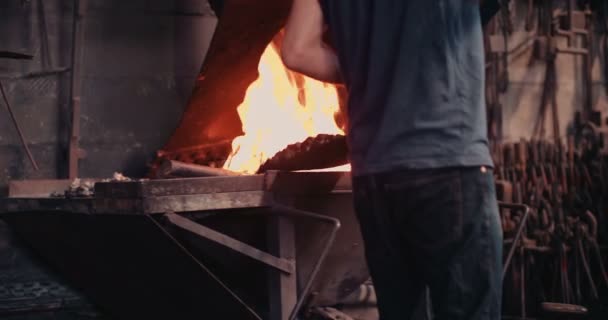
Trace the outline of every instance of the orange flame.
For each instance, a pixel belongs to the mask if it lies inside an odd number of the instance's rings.
[[[223,168],[243,173],[252,174],[256,172],[263,163],[290,144],[304,141],[306,138],[320,134],[341,134],[342,132],[335,123],[334,116],[339,110],[339,100],[335,86],[306,77],[288,70],[283,64],[278,51],[271,42],[262,55],[258,68],[259,76],[248,88],[244,100],[238,108],[238,112],[243,126],[244,135],[236,138],[232,144],[233,153]]]

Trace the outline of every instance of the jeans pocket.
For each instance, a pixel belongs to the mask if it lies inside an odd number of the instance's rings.
[[[462,205],[462,188],[460,172],[456,171],[444,172],[416,177],[412,177],[408,180],[385,185],[391,214],[392,222],[399,225],[410,245],[432,255],[436,251],[444,251],[453,245],[462,235],[463,218]]]

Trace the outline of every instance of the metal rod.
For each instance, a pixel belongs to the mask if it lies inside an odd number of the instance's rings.
[[[334,218],[305,211],[281,205],[274,205],[272,209],[278,214],[283,215],[304,217],[318,220],[330,224],[332,228],[325,245],[308,279],[305,283],[304,287],[298,298],[297,302],[292,311],[289,317],[289,320],[295,320],[299,311],[302,307],[305,300],[320,269],[328,254],[330,249],[334,242],[336,234],[341,225],[340,221]]]
[[[68,175],[70,179],[75,179],[78,175],[78,161],[80,157],[79,147],[80,131],[81,90],[82,86],[80,73],[83,49],[84,32],[83,23],[85,19],[85,15],[87,0],[74,0],[73,38],[72,41],[72,59],[71,92],[71,129],[69,141],[68,168]]]
[[[568,25],[568,29],[571,31],[573,28],[574,23],[574,19],[573,15],[574,5],[573,0],[568,0],[567,3],[567,11]],[[574,39],[575,41],[574,36],[571,32],[568,37],[568,45],[573,47]]]
[[[159,150],[157,153],[157,157],[169,157],[177,155],[181,153],[185,153],[215,148],[230,147],[233,140],[222,140],[215,142],[202,144],[175,149],[169,150]]]
[[[577,303],[581,303],[582,299],[581,289],[580,270],[580,266],[581,264],[579,255],[575,254],[574,256],[575,260],[575,298],[576,298],[575,302]]]
[[[569,304],[570,302],[571,304],[571,293],[569,275],[569,270],[568,261],[569,261],[568,257],[568,253],[564,245],[563,255],[565,268],[563,269],[564,285],[565,302]]]
[[[174,213],[168,213],[164,215],[171,223],[180,228],[193,233],[203,238],[214,242],[226,247],[281,271],[288,274],[291,274],[295,272],[295,264],[285,259],[278,258],[274,256],[242,242],[199,224],[189,219],[183,217]]]
[[[525,259],[525,252],[524,247],[520,248],[520,291],[521,315],[521,319],[526,319],[527,315],[526,300],[526,282]]]
[[[599,297],[598,291],[594,281],[588,261],[588,260],[584,251],[585,250],[581,239],[577,239],[577,245],[578,249],[584,269],[589,282],[590,289],[592,296],[594,299],[598,299]]]
[[[200,165],[171,160],[165,159],[167,160],[163,160],[158,171],[158,176],[162,178],[174,176],[183,177],[202,177],[225,176],[240,176],[240,173],[220,168],[214,168],[207,166]]]
[[[15,116],[9,101],[2,82],[0,80],[0,90],[1,94],[13,123],[21,141],[23,147],[32,165],[37,172],[39,169],[37,163],[30,150],[27,142],[19,124]]]
[[[224,283],[208,268],[198,259],[184,246],[168,231],[157,221],[150,215],[146,214],[145,216],[166,236],[193,261],[224,289],[236,300],[244,307],[256,318],[260,320],[264,320],[261,317],[235,293]]]
[[[557,48],[557,52],[560,53],[570,54],[577,55],[587,55],[589,54],[589,50],[580,48]]]
[[[52,60],[50,56],[49,45],[49,39],[47,22],[46,15],[46,11],[44,5],[44,0],[38,0],[37,6],[38,8],[39,26],[41,45],[41,61],[43,69],[49,69],[52,65]]]
[[[608,288],[608,275],[605,268],[604,264],[602,260],[602,257],[599,246],[596,240],[594,238],[594,240],[591,244],[595,254],[598,260],[599,268],[600,266],[600,271],[602,276],[602,280],[603,280],[607,288]]]
[[[504,279],[509,268],[512,260],[517,248],[518,243],[521,241],[526,224],[530,214],[531,209],[527,205],[519,204],[503,203],[499,203],[499,207],[506,209],[522,210],[524,213],[515,236],[513,242],[506,259],[503,267],[502,278]]]
[[[565,274],[567,271],[566,261],[565,254],[565,246],[562,242],[562,244],[560,244],[559,253],[558,264],[559,276],[560,280],[561,296],[562,302],[567,303],[569,302],[567,300],[566,289],[567,286],[565,278]]]
[[[20,60],[31,60],[33,59],[33,55],[26,54],[14,52],[6,51],[0,51],[0,58],[4,58]]]

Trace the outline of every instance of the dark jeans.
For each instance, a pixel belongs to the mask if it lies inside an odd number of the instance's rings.
[[[409,170],[353,178],[355,206],[365,244],[367,262],[376,290],[381,320],[410,320],[427,285],[430,289],[434,315],[436,320],[500,320],[501,304],[502,235],[492,171],[477,167],[428,170]]]

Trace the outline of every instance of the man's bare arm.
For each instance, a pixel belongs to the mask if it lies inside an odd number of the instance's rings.
[[[283,61],[288,68],[305,75],[321,81],[335,83],[343,82],[340,75],[338,59],[335,51],[326,44],[323,40],[323,34],[325,26],[322,10],[318,0],[294,0],[285,30],[285,36],[282,47],[281,54]]]

